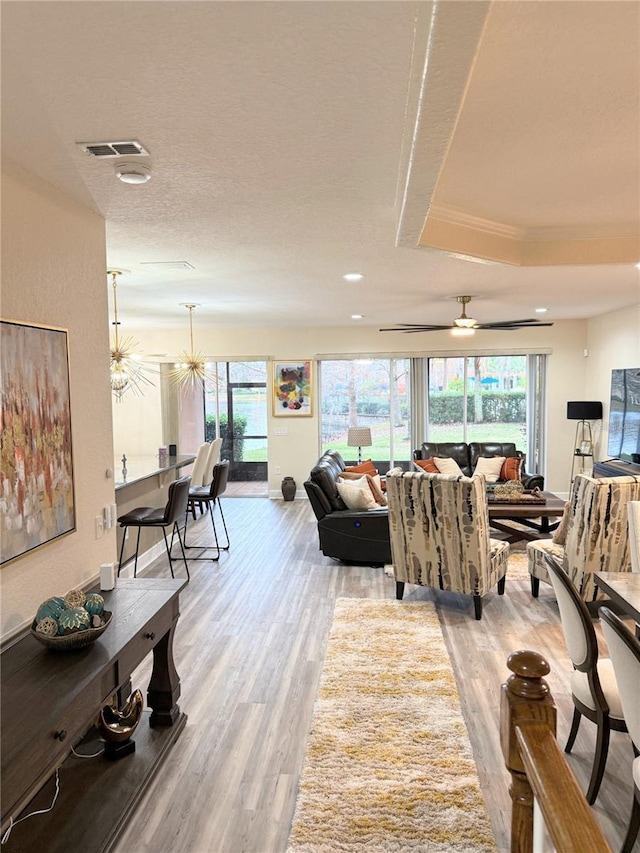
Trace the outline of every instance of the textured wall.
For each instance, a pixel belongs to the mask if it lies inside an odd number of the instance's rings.
[[[113,466],[111,400],[108,378],[109,343],[104,220],[26,172],[8,166],[2,168],[2,293],[1,312],[3,318],[66,328],[69,334],[70,385],[76,514],[76,530],[4,566],[0,573],[2,639],[31,620],[40,601],[52,595],[64,593],[98,575],[100,563],[115,559],[115,530],[107,531],[96,540],[94,519],[114,498],[113,480],[105,476],[106,469]]]

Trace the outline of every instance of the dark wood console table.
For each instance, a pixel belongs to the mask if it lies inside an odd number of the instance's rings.
[[[120,578],[114,591],[102,593],[113,616],[110,626],[94,644],[76,652],[59,653],[48,650],[29,634],[1,654],[1,792],[2,834],[19,815],[50,806],[55,788],[53,776],[59,767],[60,792],[53,812],[34,816],[14,826],[3,851],[102,851],[111,847],[172,744],[185,726],[187,716],[179,710],[180,680],[173,661],[173,637],[179,614],[179,592],[186,582],[178,579]],[[153,651],[153,667],[147,691],[148,708],[134,735],[137,751],[115,762],[100,756],[89,760],[70,757],[71,748],[87,753],[99,752],[101,744],[92,725],[97,713],[117,691],[129,692],[131,672]],[[86,734],[90,743],[77,746]]]

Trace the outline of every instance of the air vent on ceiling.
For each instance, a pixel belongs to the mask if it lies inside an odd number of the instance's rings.
[[[76,143],[85,153],[98,158],[128,156],[148,156],[149,152],[138,142],[134,140],[132,141],[114,141],[87,143],[86,142]]]

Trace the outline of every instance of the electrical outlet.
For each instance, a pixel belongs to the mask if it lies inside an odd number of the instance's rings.
[[[281,467],[279,466],[275,466],[275,473],[279,475],[281,472]]]
[[[95,517],[95,538],[98,539],[102,537],[104,532],[104,523],[102,514]]]

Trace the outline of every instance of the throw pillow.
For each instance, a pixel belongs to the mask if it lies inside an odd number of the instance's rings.
[[[507,457],[503,463],[499,478],[501,480],[514,480],[521,481],[522,457]]]
[[[357,465],[351,466],[347,466],[344,470],[349,473],[371,474],[373,475],[378,473],[377,469],[371,459],[369,459]]]
[[[367,479],[368,484],[375,499],[377,504],[387,506],[387,501],[386,497],[383,493],[380,475],[373,475],[367,474],[363,475],[358,473],[343,471],[338,477],[337,482],[349,482],[360,481],[364,475]]]
[[[443,474],[460,476],[464,476],[464,475],[458,464],[454,459],[448,458],[433,457],[434,461],[439,473]]]
[[[387,499],[383,491],[380,475],[373,475],[367,474],[366,476],[371,490],[378,505],[383,506],[387,506]]]
[[[342,482],[338,480],[337,485],[337,489],[340,496],[349,510],[362,511],[377,508],[377,504],[367,481],[366,476],[362,476],[359,480]]]
[[[563,514],[559,525],[554,532],[552,538],[552,543],[565,546],[568,525],[571,512],[571,502],[567,501],[565,504]]]
[[[423,471],[427,473],[440,473],[434,461],[433,456],[427,459],[423,459],[413,460],[413,464],[419,471]]]
[[[479,457],[476,464],[473,474],[484,474],[487,483],[493,483],[497,482],[500,476],[502,467],[506,460],[505,456],[496,456],[492,457]]]

